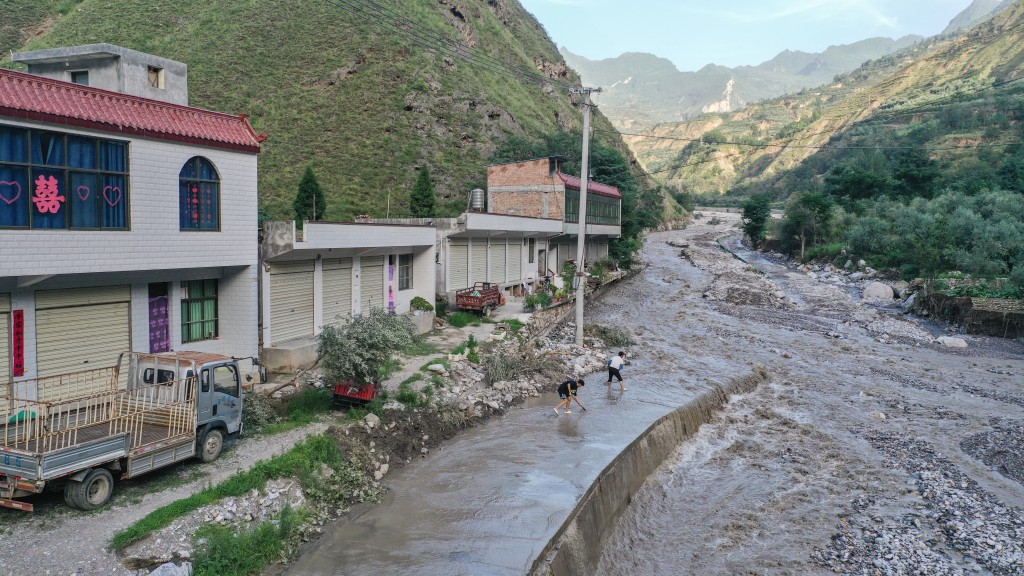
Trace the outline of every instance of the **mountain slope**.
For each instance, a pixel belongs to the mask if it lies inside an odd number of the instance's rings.
[[[780,197],[808,187],[837,164],[850,162],[875,150],[895,153],[897,147],[918,148],[952,176],[967,169],[989,174],[1002,163],[1002,152],[1013,151],[1022,119],[1019,112],[1024,106],[1024,4],[1019,3],[961,37],[938,41],[921,54],[877,61],[843,77],[829,87],[781,98],[737,114],[709,116],[686,124],[658,126],[656,135],[677,140],[637,139],[631,143],[649,170],[662,170],[669,183],[691,192],[723,192],[734,189],[771,190]]]
[[[260,158],[259,181],[262,207],[276,218],[292,218],[292,202],[305,165],[312,165],[328,199],[327,218],[340,219],[363,213],[394,216],[408,214],[408,195],[420,165],[429,166],[446,214],[464,208],[466,191],[482,184],[489,156],[508,135],[536,136],[581,126],[581,113],[558,83],[579,83],[537,21],[514,0],[470,0],[442,3],[432,0],[377,0],[373,3],[329,0],[220,0],[213,2],[198,0],[8,0],[4,11],[19,15],[20,21],[5,23],[2,36],[5,51],[108,42],[188,63],[191,105],[225,112],[249,114],[255,129],[270,134]],[[525,82],[492,62],[540,73],[550,79],[547,84]],[[457,44],[474,59],[487,58],[489,63],[473,65],[437,47],[441,43]],[[411,42],[413,36],[441,37],[428,47]],[[609,136],[610,143],[624,150],[621,141]],[[594,125],[609,127],[599,115]],[[371,18],[356,13],[361,5]]]

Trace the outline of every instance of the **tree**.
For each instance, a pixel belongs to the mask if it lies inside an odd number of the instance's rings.
[[[413,342],[414,329],[411,320],[405,315],[392,315],[384,308],[374,308],[368,313],[355,316],[352,321],[339,327],[331,324],[325,325],[319,339],[318,353],[322,359],[326,377],[332,382],[355,381],[358,385],[376,381],[381,377],[382,370],[395,352],[403,349]]]
[[[770,215],[770,201],[768,197],[764,195],[752,197],[745,201],[743,206],[742,221],[743,221],[742,228],[754,247],[756,247],[765,239],[767,220]]]
[[[299,185],[298,193],[293,204],[298,222],[323,220],[326,209],[326,200],[311,166],[307,166]]]
[[[435,189],[430,177],[429,170],[425,165],[419,169],[419,175],[410,196],[410,208],[413,217],[420,218],[431,218],[435,216]]]
[[[811,246],[817,244],[819,234],[826,230],[832,219],[834,204],[830,198],[820,193],[805,193],[792,197],[786,208],[786,218],[783,224],[783,239],[787,240],[792,237],[800,242],[800,257],[803,261],[808,238],[810,237]]]

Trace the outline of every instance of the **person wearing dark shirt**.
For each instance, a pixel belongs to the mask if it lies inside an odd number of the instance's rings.
[[[558,416],[560,408],[564,407],[564,414],[571,414],[570,406],[572,400],[575,400],[582,410],[586,412],[586,408],[579,402],[577,395],[577,390],[586,384],[583,379],[571,379],[565,381],[559,385],[558,390],[559,395],[562,400],[553,410]]]

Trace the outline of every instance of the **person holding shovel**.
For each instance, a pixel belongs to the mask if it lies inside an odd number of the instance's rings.
[[[570,406],[572,400],[575,400],[582,410],[586,412],[586,408],[578,401],[577,390],[585,385],[584,379],[580,378],[578,379],[570,379],[565,381],[559,385],[558,390],[559,396],[563,400],[553,409],[557,417],[559,413],[559,409],[564,406],[564,414],[571,414]]]

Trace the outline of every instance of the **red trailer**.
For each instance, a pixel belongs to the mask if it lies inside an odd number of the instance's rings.
[[[378,388],[376,384],[371,382],[363,385],[359,385],[353,381],[348,381],[340,383],[334,385],[333,402],[336,407],[346,408],[365,405],[376,398],[378,394]]]
[[[465,310],[475,311],[485,316],[489,316],[492,311],[503,302],[500,286],[496,283],[484,282],[477,282],[471,287],[457,291],[455,303],[457,308]]]

